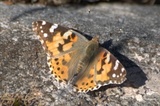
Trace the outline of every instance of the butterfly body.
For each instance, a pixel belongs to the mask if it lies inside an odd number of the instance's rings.
[[[35,21],[37,22],[33,22],[33,31],[35,31],[37,35],[38,35],[42,45],[47,54],[48,64],[49,68],[56,80],[60,81],[58,82],[63,82],[68,83],[73,85],[76,91],[81,92],[86,92],[90,90],[91,91],[97,89],[101,86],[109,84],[120,84],[125,81],[126,72],[125,69],[121,63],[107,50],[101,47],[99,47],[98,39],[96,37],[89,41],[84,36],[77,32],[71,29],[66,28],[56,24],[52,24],[48,22],[42,21]]]

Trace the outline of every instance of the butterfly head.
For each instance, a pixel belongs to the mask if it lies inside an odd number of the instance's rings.
[[[92,38],[92,41],[97,42],[98,44],[99,40],[99,36],[96,36]]]

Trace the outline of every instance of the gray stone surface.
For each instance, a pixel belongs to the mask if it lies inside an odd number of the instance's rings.
[[[94,106],[92,105],[102,106],[106,105],[111,106],[145,106],[160,106],[160,17],[160,6],[144,6],[121,4],[103,4],[79,6],[77,5],[68,5],[56,7],[47,7],[40,5],[26,5],[18,4],[9,6],[2,3],[0,3],[0,106],[4,100],[13,101],[15,97],[21,97],[24,102],[29,104],[51,106]],[[65,89],[56,89],[59,85],[54,82],[54,80],[48,72],[49,68],[48,69],[45,53],[35,35],[31,29],[31,21],[42,20],[42,19],[54,23],[56,23],[76,29],[90,36],[100,35],[100,42],[104,47],[109,49],[122,63],[126,67],[127,73],[127,80],[123,85],[107,86],[101,87],[99,90],[85,94],[78,94],[70,92]]]

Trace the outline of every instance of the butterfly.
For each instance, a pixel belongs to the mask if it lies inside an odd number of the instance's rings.
[[[42,20],[43,21],[36,21],[32,23],[32,27],[34,32],[37,34],[42,45],[42,46],[47,54],[47,61],[51,72],[56,80],[60,83],[62,82],[68,84],[72,84],[75,91],[80,92],[85,92],[92,91],[98,89],[102,86],[110,84],[119,84],[123,83],[126,79],[126,71],[124,67],[108,50],[104,48],[99,46],[98,39],[97,37],[92,38],[90,41],[81,34],[76,31],[72,29],[61,26],[57,24],[53,24]]]

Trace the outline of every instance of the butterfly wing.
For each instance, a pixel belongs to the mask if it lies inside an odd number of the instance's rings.
[[[33,31],[35,31],[39,38],[43,47],[47,54],[48,62],[50,69],[53,74],[58,81],[66,82],[70,80],[76,73],[77,75],[78,76],[74,77],[73,83],[78,92],[86,92],[90,90],[92,91],[93,90],[97,89],[101,86],[109,84],[119,84],[123,82],[125,80],[126,72],[123,66],[122,65],[110,52],[103,48],[99,48],[97,51],[97,54],[87,66],[84,66],[87,68],[82,68],[82,67],[78,60],[87,60],[83,58],[83,56],[85,57],[89,55],[90,54],[82,54],[86,52],[85,51],[84,48],[89,44],[87,39],[80,34],[74,31],[56,24],[52,24],[44,21],[35,21],[37,22],[33,22]],[[87,69],[82,71],[77,72],[77,68],[81,70],[82,69]]]
[[[64,82],[62,81],[65,81],[66,82],[72,78],[72,76],[77,72],[73,72],[76,67],[76,66],[78,63],[77,59],[79,59],[79,54],[82,52],[85,45],[88,40],[80,34],[76,32],[65,27],[63,27],[57,24],[52,24],[48,22],[44,21],[37,21],[32,23],[33,31],[38,35],[42,45],[47,54],[48,62],[50,69],[54,76],[56,80]]]
[[[89,71],[88,74],[84,74],[75,81],[75,87],[76,91],[81,92],[93,91],[93,90],[97,89],[102,86],[110,84],[120,84],[124,82],[126,78],[125,79],[126,73],[126,71],[122,64],[107,50],[103,48],[100,48],[97,54],[97,55],[94,60],[91,64],[92,66],[87,69],[86,71]]]

